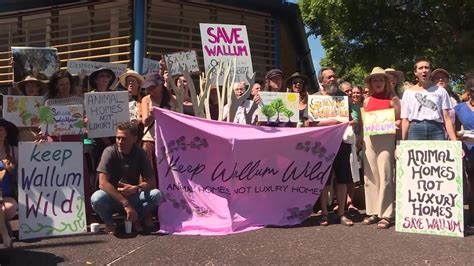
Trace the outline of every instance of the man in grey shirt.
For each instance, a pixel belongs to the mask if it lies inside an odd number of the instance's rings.
[[[129,123],[124,123],[119,125],[116,131],[116,144],[107,147],[104,151],[97,169],[99,177],[99,189],[92,195],[91,200],[93,208],[106,225],[106,231],[109,233],[115,233],[115,229],[112,216],[116,212],[123,210],[126,214],[126,219],[132,221],[135,231],[140,232],[144,230],[142,226],[153,227],[152,212],[156,210],[162,193],[156,188],[156,181],[154,176],[152,167],[143,150],[136,145],[138,129]]]

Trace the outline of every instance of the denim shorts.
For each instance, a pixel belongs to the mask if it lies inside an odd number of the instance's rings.
[[[430,120],[426,120],[420,121],[416,120],[412,120],[410,123],[408,133],[408,140],[446,140],[444,124],[436,121]]]

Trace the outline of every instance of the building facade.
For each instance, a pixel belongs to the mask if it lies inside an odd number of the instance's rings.
[[[118,0],[104,1],[70,0],[51,1],[45,0],[4,0],[0,12],[0,88],[12,87],[13,69],[10,63],[12,46],[46,47],[57,47],[62,69],[66,68],[67,60],[86,60],[126,64],[140,73],[143,57],[158,60],[162,54],[185,50],[196,49],[201,70],[204,71],[199,23],[246,24],[249,39],[254,70],[257,74],[257,80],[262,80],[268,70],[275,67],[281,68],[287,76],[298,70],[312,78],[311,88],[315,90],[317,82],[300,12],[297,5],[283,1],[268,0],[264,1],[233,1],[191,0],[187,1],[161,0]]]

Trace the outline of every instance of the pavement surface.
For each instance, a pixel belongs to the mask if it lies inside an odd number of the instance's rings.
[[[104,234],[88,234],[28,241],[15,241],[13,249],[0,250],[0,265],[45,265],[68,264],[85,265],[90,264],[139,265],[157,265],[170,264],[174,265],[193,264],[219,265],[223,264],[238,265],[250,264],[252,265],[343,264],[460,264],[465,265],[474,264],[474,236],[470,234],[463,238],[436,236],[395,232],[394,227],[386,230],[377,229],[375,225],[361,225],[362,215],[354,215],[355,226],[351,227],[336,224],[325,227],[319,225],[319,216],[313,215],[299,226],[288,228],[267,228],[233,235],[213,237],[205,236],[180,236],[152,234],[146,235],[125,235],[120,233],[116,236]]]

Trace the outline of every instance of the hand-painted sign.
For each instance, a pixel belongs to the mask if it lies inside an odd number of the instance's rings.
[[[84,96],[84,102],[88,119],[87,123],[88,137],[93,138],[115,136],[115,131],[118,124],[130,121],[128,97],[128,91],[118,91],[116,92],[98,92],[86,93]]]
[[[396,193],[396,231],[405,232],[464,237],[463,177],[462,168],[461,142],[457,141],[401,141],[397,148],[398,158],[397,162]]]
[[[19,233],[20,239],[25,239],[74,234],[86,232],[86,224],[84,200],[84,192],[83,159],[82,142],[55,142],[47,143],[19,142],[19,163],[18,180],[19,202]]]
[[[220,63],[224,63],[229,60],[236,58],[236,81],[246,81],[246,73],[252,74],[253,70],[249,43],[247,33],[246,26],[242,25],[210,24],[200,23],[200,28],[203,51],[205,70],[206,72],[211,69],[216,72]],[[223,78],[224,73],[220,73],[220,78]]]

